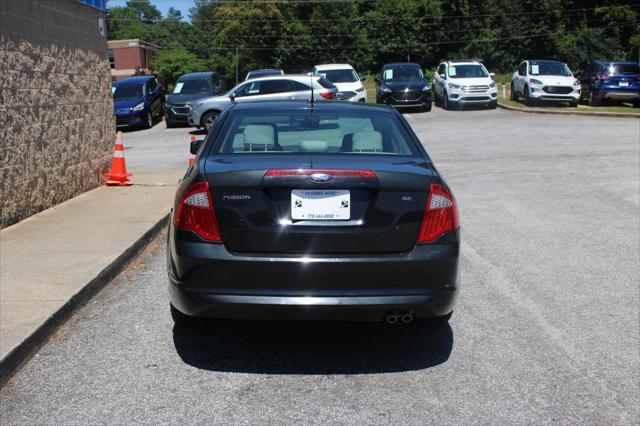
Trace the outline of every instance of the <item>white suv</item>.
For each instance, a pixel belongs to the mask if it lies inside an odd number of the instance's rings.
[[[315,65],[311,74],[319,75],[330,81],[339,89],[336,97],[337,100],[344,100],[352,102],[367,102],[367,93],[361,81],[362,80],[351,65],[347,64],[324,64],[322,65]]]
[[[441,62],[434,77],[433,84],[434,95],[436,103],[441,104],[444,109],[450,109],[455,106],[467,104],[476,104],[485,105],[492,109],[496,107],[497,103],[497,87],[492,78],[494,74],[488,72],[482,63],[475,61],[452,61]]]
[[[566,64],[558,61],[546,60],[524,60],[518,67],[512,77],[511,86],[511,99],[516,100],[520,97],[524,98],[525,104],[531,106],[537,101],[569,102],[571,106],[577,106],[581,95],[581,82],[575,78]]]

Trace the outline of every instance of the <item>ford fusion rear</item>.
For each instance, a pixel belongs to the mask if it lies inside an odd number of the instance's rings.
[[[451,316],[458,290],[459,226],[456,201],[403,116],[388,107],[338,103],[272,102],[236,104],[225,111],[198,150],[197,158],[178,189],[169,232],[168,262],[172,314],[177,323],[188,323],[195,317],[239,318],[380,320],[392,323],[424,318],[443,323]]]

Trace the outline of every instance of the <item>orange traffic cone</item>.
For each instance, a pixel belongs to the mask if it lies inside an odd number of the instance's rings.
[[[124,155],[124,148],[122,142],[122,133],[117,131],[117,139],[114,148],[114,153],[112,161],[111,171],[105,176],[109,179],[104,183],[107,185],[111,185],[128,186],[133,184],[127,178],[133,174],[127,173]]]
[[[195,161],[195,155],[191,154],[190,155],[188,159],[188,165],[191,166]],[[196,136],[195,135],[191,135],[191,142],[193,142],[196,140]]]

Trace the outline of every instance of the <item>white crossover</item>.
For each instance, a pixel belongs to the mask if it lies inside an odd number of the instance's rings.
[[[323,64],[314,66],[311,74],[319,75],[332,82],[338,89],[337,100],[344,100],[352,102],[367,102],[367,93],[362,81],[364,79],[359,76],[351,65],[347,64]]]
[[[490,108],[495,108],[497,104],[497,86],[493,79],[494,74],[488,72],[484,65],[477,61],[472,60],[468,61],[458,61],[453,60],[440,63],[434,78],[433,83],[435,102],[441,104],[444,109],[450,109],[454,107],[469,104],[477,104],[484,105]]]
[[[577,106],[581,96],[581,82],[575,78],[569,68],[566,64],[558,61],[546,60],[526,60],[521,62],[516,71],[512,76],[511,87],[511,99],[516,100],[521,96],[527,105],[534,105],[537,101],[554,102],[569,102],[571,106]]]

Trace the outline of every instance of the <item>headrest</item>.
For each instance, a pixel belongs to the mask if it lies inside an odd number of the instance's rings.
[[[328,142],[321,140],[302,140],[300,143],[300,152],[328,152]]]
[[[275,135],[275,126],[268,124],[250,124],[245,127],[243,135],[245,147],[245,150],[252,151],[268,150],[274,147],[276,142]]]
[[[357,132],[353,133],[352,142],[352,152],[383,152],[383,148],[382,137],[379,131],[365,131],[363,132]]]

